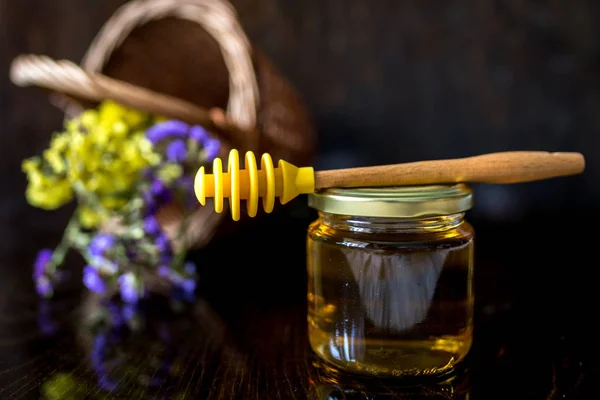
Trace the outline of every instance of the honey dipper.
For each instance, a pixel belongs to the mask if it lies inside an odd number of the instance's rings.
[[[492,153],[462,158],[422,161],[376,166],[316,171],[311,167],[297,167],[283,160],[279,160],[276,168],[270,155],[266,153],[261,156],[259,170],[254,152],[245,152],[244,169],[240,169],[239,151],[232,149],[229,154],[227,170],[223,171],[222,159],[216,157],[213,162],[213,174],[206,174],[204,167],[200,168],[195,177],[195,194],[202,205],[206,205],[206,198],[214,197],[215,212],[223,212],[223,200],[228,197],[233,220],[237,221],[240,217],[240,201],[246,200],[247,212],[250,217],[256,216],[260,197],[265,212],[269,213],[273,210],[276,196],[282,205],[301,194],[308,194],[320,189],[336,187],[374,187],[458,183],[476,183],[507,184],[528,182],[583,173],[585,166],[583,154],[571,152],[519,151]]]

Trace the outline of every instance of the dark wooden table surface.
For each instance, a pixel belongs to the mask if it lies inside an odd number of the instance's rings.
[[[313,216],[304,213],[266,218],[260,224],[226,235],[204,250],[193,255],[202,268],[197,300],[193,308],[178,316],[170,313],[161,299],[152,300],[135,313],[130,326],[92,326],[84,322],[104,307],[81,290],[78,273],[82,262],[73,256],[69,263],[74,273],[55,299],[44,304],[34,297],[29,265],[36,251],[31,244],[15,248],[7,262],[13,263],[2,278],[0,296],[0,394],[1,400],[37,398],[54,399],[114,398],[143,399],[369,399],[390,398],[427,399],[596,399],[600,369],[596,361],[593,298],[594,283],[587,277],[577,276],[578,268],[591,253],[572,250],[594,245],[583,236],[565,235],[558,240],[551,227],[569,230],[567,222],[529,221],[493,226],[478,226],[476,328],[475,342],[464,375],[451,382],[434,386],[398,388],[391,382],[354,380],[326,372],[310,352],[306,335],[304,229]],[[118,313],[118,304],[110,306]]]

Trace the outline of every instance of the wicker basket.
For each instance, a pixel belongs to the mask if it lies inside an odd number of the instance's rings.
[[[284,159],[297,164],[310,164],[315,146],[315,132],[307,113],[293,88],[261,53],[248,42],[232,4],[222,0],[134,0],[121,7],[107,22],[90,46],[80,66],[68,61],[56,61],[44,56],[23,55],[14,60],[11,71],[11,80],[19,86],[38,86],[52,91],[54,103],[62,109],[67,117],[72,117],[86,108],[108,99],[145,111],[202,125],[222,139],[222,157],[226,157],[229,148],[271,153],[274,160]],[[183,242],[173,244],[189,248],[203,246],[212,238],[227,212],[217,215],[209,204],[198,209],[188,226]],[[176,205],[160,210],[159,220],[172,239],[178,230],[183,214]]]

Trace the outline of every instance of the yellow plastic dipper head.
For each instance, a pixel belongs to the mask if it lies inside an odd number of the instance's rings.
[[[214,197],[214,210],[220,214],[223,210],[223,199],[228,198],[233,220],[238,221],[240,217],[240,200],[246,200],[248,216],[252,217],[256,216],[258,209],[258,198],[262,198],[264,212],[270,213],[274,209],[275,198],[279,197],[281,204],[285,204],[300,194],[312,193],[315,189],[315,182],[314,171],[312,167],[297,167],[281,159],[275,169],[271,156],[265,153],[261,158],[261,169],[257,169],[257,162],[253,152],[245,152],[245,169],[240,169],[239,154],[234,148],[229,154],[227,172],[224,173],[221,158],[215,158],[213,162],[213,174],[206,174],[203,166],[196,174],[194,188],[196,196],[202,205],[206,205],[206,198]]]

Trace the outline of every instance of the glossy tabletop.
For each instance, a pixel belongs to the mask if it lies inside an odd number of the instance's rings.
[[[594,283],[577,268],[589,254],[567,251],[577,245],[585,247],[581,238],[566,239],[560,246],[548,242],[552,233],[540,221],[524,221],[506,225],[475,225],[477,233],[475,343],[462,373],[452,381],[399,388],[395,381],[361,379],[335,373],[317,361],[308,345],[306,323],[306,284],[304,240],[305,227],[315,215],[292,211],[289,215],[268,217],[253,225],[241,225],[232,232],[225,232],[206,249],[192,254],[201,271],[196,303],[189,309],[174,315],[163,298],[152,299],[135,310],[92,297],[79,285],[81,261],[74,255],[67,264],[73,273],[54,299],[41,302],[34,296],[30,266],[36,250],[32,243],[15,244],[4,259],[8,265],[0,284],[0,399],[90,399],[113,398],[140,399],[565,399],[600,399],[596,386],[600,378],[600,368],[594,360],[596,340],[591,321]]]

